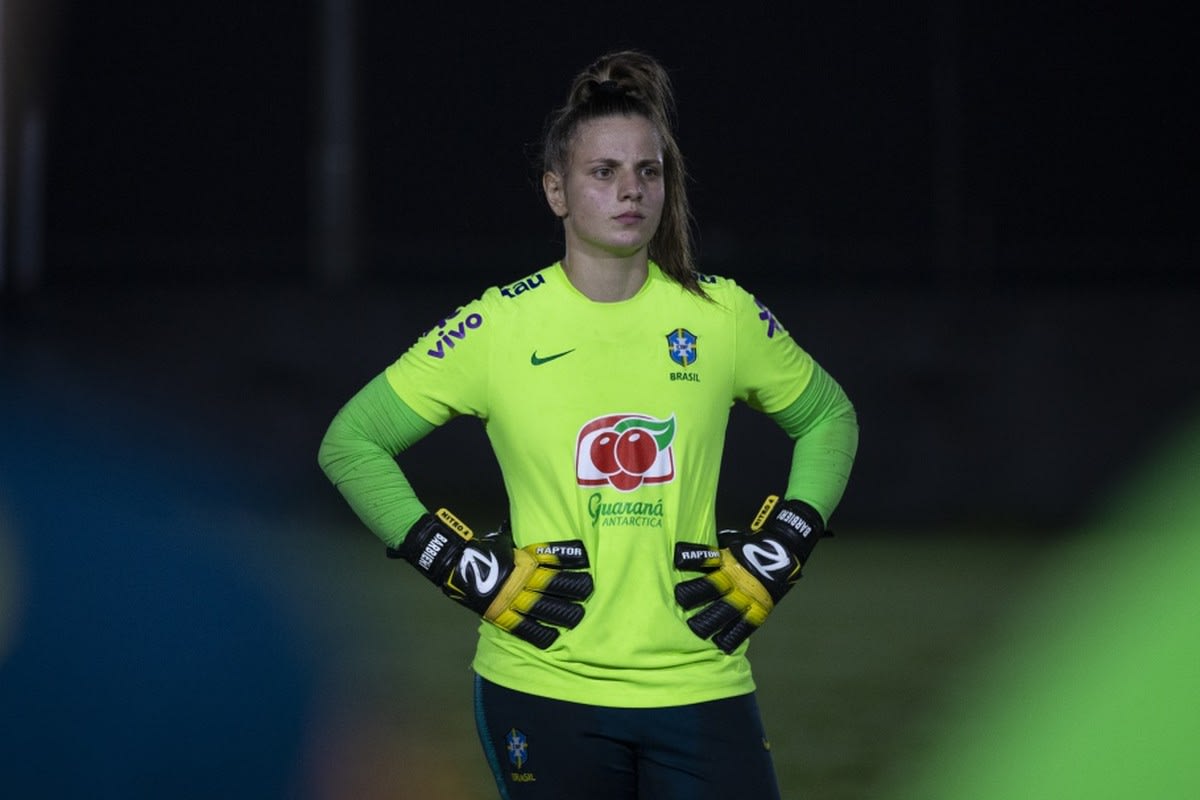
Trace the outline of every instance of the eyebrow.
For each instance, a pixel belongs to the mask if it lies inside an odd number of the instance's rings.
[[[623,162],[619,159],[603,157],[590,160],[586,162],[589,166],[608,166],[613,167],[620,166]],[[648,159],[642,159],[635,162],[635,167],[642,167],[652,165],[661,165],[663,162],[661,158],[650,158]]]

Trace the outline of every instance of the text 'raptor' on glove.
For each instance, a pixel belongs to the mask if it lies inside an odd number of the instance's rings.
[[[801,574],[801,570],[820,537],[827,535],[821,515],[806,503],[796,500],[780,500],[772,494],[764,502],[748,531],[727,530],[719,531],[717,549],[710,545],[681,542],[676,544],[675,565],[677,569],[706,572],[704,576],[677,583],[674,598],[683,608],[688,610],[704,605],[701,611],[686,620],[691,630],[703,639],[712,639],[725,653],[731,653],[759,627]]]
[[[592,576],[584,571],[589,565],[587,553],[581,540],[539,543],[515,550],[508,528],[476,538],[469,528],[444,508],[422,516],[409,531],[399,548],[387,550],[389,557],[406,559],[451,598],[480,614],[487,621],[540,648],[548,648],[560,634],[555,626],[570,629],[579,624],[585,612],[581,602],[591,595],[593,588]]]

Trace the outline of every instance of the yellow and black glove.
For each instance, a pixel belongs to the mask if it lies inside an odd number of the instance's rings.
[[[719,531],[717,549],[705,544],[676,543],[675,566],[681,570],[704,571],[707,575],[678,583],[675,588],[675,600],[687,611],[703,604],[702,610],[688,619],[687,624],[695,634],[703,639],[712,639],[725,653],[731,653],[759,627],[801,574],[801,569],[821,536],[827,535],[821,515],[806,503],[796,500],[780,500],[773,494],[764,501],[748,532],[729,530]]]
[[[581,540],[540,543],[515,550],[508,527],[480,538],[445,508],[423,515],[411,529],[398,549],[388,548],[388,556],[407,560],[448,596],[481,615],[487,621],[540,648],[548,648],[560,634],[555,626],[572,629],[581,621],[585,612],[581,602],[591,595],[593,588],[592,576],[584,571],[590,564]]]

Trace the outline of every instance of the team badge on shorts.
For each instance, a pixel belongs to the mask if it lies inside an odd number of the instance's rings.
[[[695,363],[698,357],[697,336],[684,328],[677,328],[666,336],[668,347],[668,353],[673,361],[683,367],[688,367]]]
[[[512,728],[505,737],[505,742],[508,759],[513,768],[520,770],[528,760],[528,742],[526,736],[519,730]]]
[[[514,784],[535,782],[537,780],[534,773],[524,770],[529,760],[529,746],[526,736],[519,729],[513,728],[505,736],[504,742],[508,760],[512,770],[509,774],[509,778]]]

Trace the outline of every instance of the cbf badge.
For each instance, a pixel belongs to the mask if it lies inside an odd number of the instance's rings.
[[[697,336],[683,328],[678,328],[666,336],[669,354],[673,361],[683,367],[688,367],[695,363],[698,357],[697,346]]]
[[[508,732],[505,739],[508,758],[511,765],[518,770],[522,768],[526,761],[528,752],[528,744],[526,736],[520,731],[514,728]]]
[[[513,770],[509,773],[510,778],[513,783],[530,783],[536,781],[536,776],[531,772],[522,770],[528,761],[528,744],[526,736],[517,729],[513,728],[505,735],[505,742],[508,759]]]

